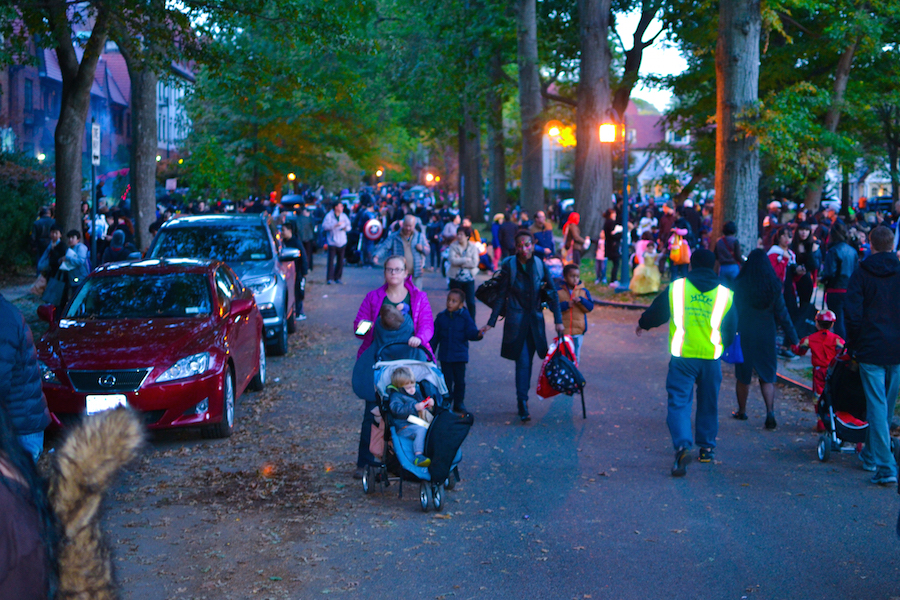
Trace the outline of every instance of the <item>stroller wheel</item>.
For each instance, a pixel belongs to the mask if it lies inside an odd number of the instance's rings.
[[[437,485],[433,486],[433,503],[435,511],[438,512],[442,511],[443,507],[443,487],[442,483]]]
[[[372,484],[374,483],[373,470],[371,466],[367,465],[363,473],[362,481],[362,485],[364,493],[367,494],[371,493],[372,489]]]
[[[420,502],[422,511],[427,513],[430,509],[434,501],[434,497],[431,484],[428,482],[423,481],[420,485]]]
[[[832,448],[831,447],[831,441],[829,437],[825,435],[821,435],[818,442],[817,449],[817,453],[818,459],[822,462],[827,462],[830,458]]]

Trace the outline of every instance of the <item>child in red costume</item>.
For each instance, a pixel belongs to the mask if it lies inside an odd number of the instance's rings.
[[[827,369],[830,364],[844,346],[845,341],[831,330],[836,318],[833,312],[829,310],[817,312],[816,319],[817,331],[802,339],[799,345],[791,348],[796,354],[805,355],[808,350],[812,351],[813,381],[813,392],[817,398],[823,392],[827,373]],[[825,430],[821,420],[816,424],[819,431]]]

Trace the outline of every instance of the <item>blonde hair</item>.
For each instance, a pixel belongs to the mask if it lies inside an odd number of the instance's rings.
[[[401,388],[407,385],[416,383],[415,379],[410,369],[406,367],[398,367],[393,372],[391,376],[391,384],[397,388]]]

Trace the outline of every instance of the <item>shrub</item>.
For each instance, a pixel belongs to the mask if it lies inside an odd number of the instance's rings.
[[[33,260],[30,243],[31,226],[38,214],[39,208],[50,204],[53,199],[48,185],[50,178],[49,172],[35,159],[19,153],[0,153],[0,209],[2,213],[0,220],[0,264],[5,268],[29,265]]]

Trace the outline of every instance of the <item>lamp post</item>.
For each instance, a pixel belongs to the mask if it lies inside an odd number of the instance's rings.
[[[622,231],[622,239],[620,247],[621,265],[621,272],[616,292],[621,292],[629,290],[630,280],[629,248],[630,244],[629,217],[628,178],[628,150],[627,119],[623,113],[622,122],[623,164],[623,205],[621,213]],[[611,123],[605,123],[600,126],[599,134],[601,142],[612,143],[616,142],[616,125]]]

